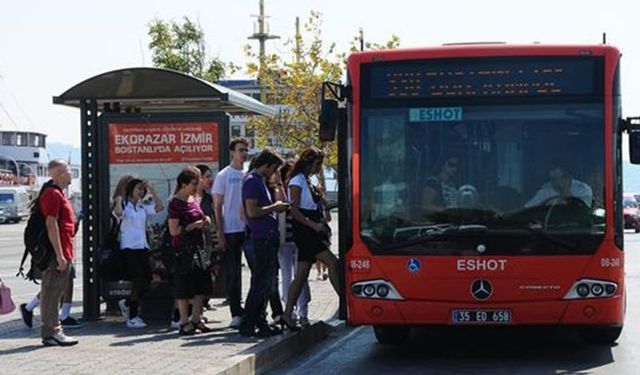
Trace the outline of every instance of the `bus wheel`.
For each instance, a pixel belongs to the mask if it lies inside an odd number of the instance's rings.
[[[581,333],[584,340],[589,343],[600,345],[613,345],[619,337],[622,331],[622,327],[587,327],[582,329]]]
[[[378,343],[385,345],[397,345],[401,344],[408,338],[410,330],[409,327],[399,326],[373,326],[374,333]]]

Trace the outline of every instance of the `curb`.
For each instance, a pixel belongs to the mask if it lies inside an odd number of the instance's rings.
[[[324,321],[316,321],[308,327],[298,332],[292,332],[274,339],[264,342],[249,350],[250,354],[239,354],[232,357],[227,360],[232,364],[216,373],[219,375],[230,375],[261,374],[271,370],[292,358],[297,356],[316,344],[322,341],[332,332],[345,326],[344,320],[332,319],[326,322]]]

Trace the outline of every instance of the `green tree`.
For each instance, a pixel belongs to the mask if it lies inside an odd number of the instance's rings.
[[[320,145],[318,137],[319,126],[318,119],[320,110],[322,82],[327,81],[339,81],[343,78],[344,66],[347,53],[336,53],[334,42],[326,46],[321,39],[322,21],[320,13],[311,11],[301,31],[296,33],[294,37],[285,42],[292,57],[291,61],[285,61],[281,55],[273,54],[265,56],[261,61],[260,56],[248,45],[245,50],[253,62],[248,64],[248,73],[255,75],[266,90],[266,100],[268,104],[276,104],[280,106],[279,114],[274,117],[255,117],[250,120],[249,126],[254,126],[258,135],[258,143],[260,147],[270,144],[285,147],[296,153],[311,145],[320,146],[327,154],[325,164],[335,168],[337,164],[337,148],[336,141]],[[394,35],[390,41],[381,45],[373,43],[367,45],[371,48],[396,48],[399,44],[399,38]],[[350,49],[355,50],[356,37]]]
[[[208,58],[206,53],[204,33],[199,25],[191,21],[188,17],[184,17],[183,22],[155,20],[148,24],[148,34],[151,39],[149,44],[153,57],[153,66],[184,72],[211,82],[216,82],[225,75],[226,64],[216,58]]]

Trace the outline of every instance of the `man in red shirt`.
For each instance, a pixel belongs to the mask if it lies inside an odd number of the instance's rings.
[[[58,306],[68,280],[70,271],[70,264],[74,258],[73,238],[75,233],[75,218],[72,205],[63,192],[71,182],[70,168],[63,159],[51,160],[48,166],[52,184],[48,183],[44,186],[39,201],[39,207],[45,220],[46,230],[49,240],[56,255],[51,257],[48,267],[43,271],[41,286],[41,333],[42,341],[45,346],[70,346],[78,343],[77,339],[64,335],[59,318]]]

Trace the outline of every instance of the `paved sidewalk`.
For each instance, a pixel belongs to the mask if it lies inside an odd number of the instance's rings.
[[[78,345],[68,348],[42,346],[39,334],[39,308],[35,312],[33,329],[29,330],[24,326],[18,309],[11,314],[0,317],[0,373],[33,374],[51,373],[70,374],[110,374],[139,373],[159,375],[164,374],[217,373],[234,365],[246,354],[256,353],[285,341],[282,336],[297,335],[291,332],[268,339],[243,338],[235,331],[226,327],[230,320],[229,308],[218,305],[223,300],[217,299],[212,301],[217,310],[204,313],[213,332],[191,336],[179,336],[177,330],[170,329],[168,325],[154,326],[136,330],[128,329],[121,318],[107,318],[94,322],[85,322],[82,328],[65,331],[80,340]],[[309,281],[312,295],[310,306],[310,320],[330,320],[337,310],[338,299],[328,280],[319,282],[315,278],[316,269],[312,269]],[[72,312],[72,316],[81,316],[81,293],[77,293]],[[243,297],[246,297],[249,284],[249,272],[247,267],[243,267]],[[16,299],[16,305],[28,301]]]
[[[0,373],[40,374],[44,371],[65,374],[131,373],[178,374],[199,372],[216,373],[234,364],[231,357],[261,349],[257,345],[277,338],[262,340],[246,338],[239,335],[236,330],[225,328],[231,318],[227,307],[216,306],[216,310],[205,313],[213,332],[191,336],[179,336],[177,330],[170,329],[167,325],[153,326],[138,330],[127,329],[122,319],[109,318],[95,322],[85,322],[82,328],[65,331],[79,339],[79,345],[69,348],[43,347],[40,341],[38,308],[34,317],[34,327],[30,330],[25,327],[17,309],[11,314],[0,317]],[[332,318],[337,308],[337,298],[328,281],[315,281],[313,270],[310,282],[312,300],[310,307],[310,318],[316,320],[327,320]],[[76,302],[72,312],[78,317],[81,313],[81,304]],[[243,287],[248,286],[249,273],[245,269]],[[222,300],[213,300],[215,306]],[[18,304],[27,301],[14,301]]]

